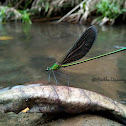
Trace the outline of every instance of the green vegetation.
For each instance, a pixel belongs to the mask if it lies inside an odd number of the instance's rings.
[[[102,18],[101,19],[105,17],[109,19],[109,20],[114,19],[114,20],[119,16],[125,12],[126,12],[126,8],[123,8],[123,3],[125,2],[120,3],[120,1],[118,0],[100,0],[102,1],[96,4],[97,12],[100,13]]]
[[[3,3],[1,3],[0,10],[0,22],[15,21],[20,21],[24,23],[28,23],[32,24],[31,19],[38,18],[49,17],[66,15],[65,14],[68,12],[73,8],[76,6],[80,5],[79,8],[75,9],[74,12],[70,13],[65,20],[70,22],[81,23],[85,23],[87,20],[88,22],[91,18],[91,22],[88,23],[96,24],[100,24],[102,25],[109,22],[109,24],[113,24],[114,23],[116,19],[120,17],[120,15],[122,16],[121,20],[126,20],[125,16],[126,12],[126,0],[84,0],[83,4],[81,0],[75,1],[77,0],[70,0],[72,1],[66,0],[41,0],[24,0],[26,1],[20,0],[10,0],[12,1],[5,0],[5,2]],[[2,4],[5,5],[7,6],[2,6]]]
[[[25,23],[30,23],[31,24],[32,23],[30,19],[30,14],[25,10],[17,10],[13,8],[1,6],[0,9],[0,22],[6,22],[11,20],[12,21],[21,21]]]
[[[121,13],[122,15],[122,11],[123,12],[118,3],[118,1],[104,0],[101,1],[101,2],[96,5],[97,9],[98,10],[96,11],[101,13],[103,17],[108,17],[110,20],[111,18],[116,19]]]
[[[2,7],[4,8],[0,8],[0,22],[2,22],[6,21],[6,15],[5,10],[6,12],[7,7]]]
[[[21,13],[22,17],[21,15],[21,20],[23,23],[27,23],[32,24],[30,17],[30,15],[27,10],[17,10]]]
[[[125,16],[126,12],[126,0],[85,0],[78,5],[80,5],[79,8],[77,8],[73,13],[69,13],[71,14],[67,16],[65,17],[64,15],[65,19],[67,17],[67,20],[74,23],[85,23],[86,21],[90,21],[91,24],[97,24],[102,25],[107,23],[109,24],[113,24],[120,15],[120,21],[125,20],[126,20]]]

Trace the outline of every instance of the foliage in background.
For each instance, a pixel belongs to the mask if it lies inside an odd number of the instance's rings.
[[[18,10],[18,12],[20,12],[22,16],[21,15],[21,20],[23,23],[27,23],[32,24],[30,17],[30,15],[27,10]]]
[[[2,22],[6,21],[6,11],[7,7],[0,7],[0,22]]]
[[[83,0],[83,3],[82,0],[4,0],[6,1],[0,4],[4,5],[5,6],[0,6],[0,22],[4,22],[12,20],[13,21],[21,21],[27,23],[31,23],[31,19],[29,18],[42,17],[60,16],[66,14],[66,12],[69,12],[71,7],[72,8],[78,6],[80,7],[76,9],[71,13],[67,16],[66,21],[77,23],[84,23],[87,21],[92,23],[93,24],[97,24],[95,23],[102,25],[108,22],[111,24],[113,24],[116,18],[117,19],[120,15],[124,15],[123,16],[126,21],[125,14],[126,16],[126,0]]]
[[[13,8],[9,7],[0,6],[0,22],[15,21],[21,21],[25,23],[30,23],[31,25],[30,14],[25,10],[17,10]]]
[[[126,0],[82,0],[84,1],[79,4],[79,7],[80,5],[79,9],[77,8],[75,12],[70,14],[71,15],[67,16],[67,20],[70,22],[81,23],[86,23],[84,22],[89,21],[91,20],[91,24],[98,24],[102,25],[106,23],[113,24],[117,18],[121,15],[122,15],[125,17],[122,19],[126,20],[125,16],[126,14]]]
[[[108,17],[110,20],[111,18],[116,19],[121,13],[122,15],[122,8],[121,10],[119,3],[118,5],[118,1],[107,0],[103,0],[96,5],[97,9],[98,10],[96,11],[101,13],[103,17]]]
[[[109,20],[114,20],[119,16],[125,12],[126,12],[126,8],[123,8],[123,5],[125,1],[122,0],[122,2],[115,0],[101,0],[97,5],[96,3],[97,12],[101,14],[101,19],[104,18],[108,19]]]

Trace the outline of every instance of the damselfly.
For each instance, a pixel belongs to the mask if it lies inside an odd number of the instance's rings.
[[[115,51],[114,51],[104,54],[94,57],[84,60],[76,62],[73,62],[78,60],[85,56],[92,46],[97,36],[97,30],[95,26],[91,26],[85,31],[84,32],[73,46],[63,58],[58,62],[54,63],[55,64],[51,67],[47,67],[46,71],[49,71],[49,82],[50,80],[50,73],[52,72],[56,81],[57,84],[57,80],[55,75],[54,72],[55,71],[61,68],[62,67],[66,67],[75,65],[83,63],[89,61],[102,57],[112,54],[125,50],[126,50],[126,47],[119,49]],[[69,86],[69,81],[68,84]]]

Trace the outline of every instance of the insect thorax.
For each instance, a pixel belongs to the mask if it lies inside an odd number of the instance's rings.
[[[57,63],[59,62],[57,62],[49,69],[54,70],[56,70],[62,67]]]
[[[55,70],[57,70],[62,67],[57,63],[59,62],[57,62],[51,67],[47,67],[46,71]]]

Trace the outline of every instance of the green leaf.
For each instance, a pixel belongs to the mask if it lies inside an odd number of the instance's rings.
[[[49,2],[46,2],[45,12],[48,12],[49,6]]]

